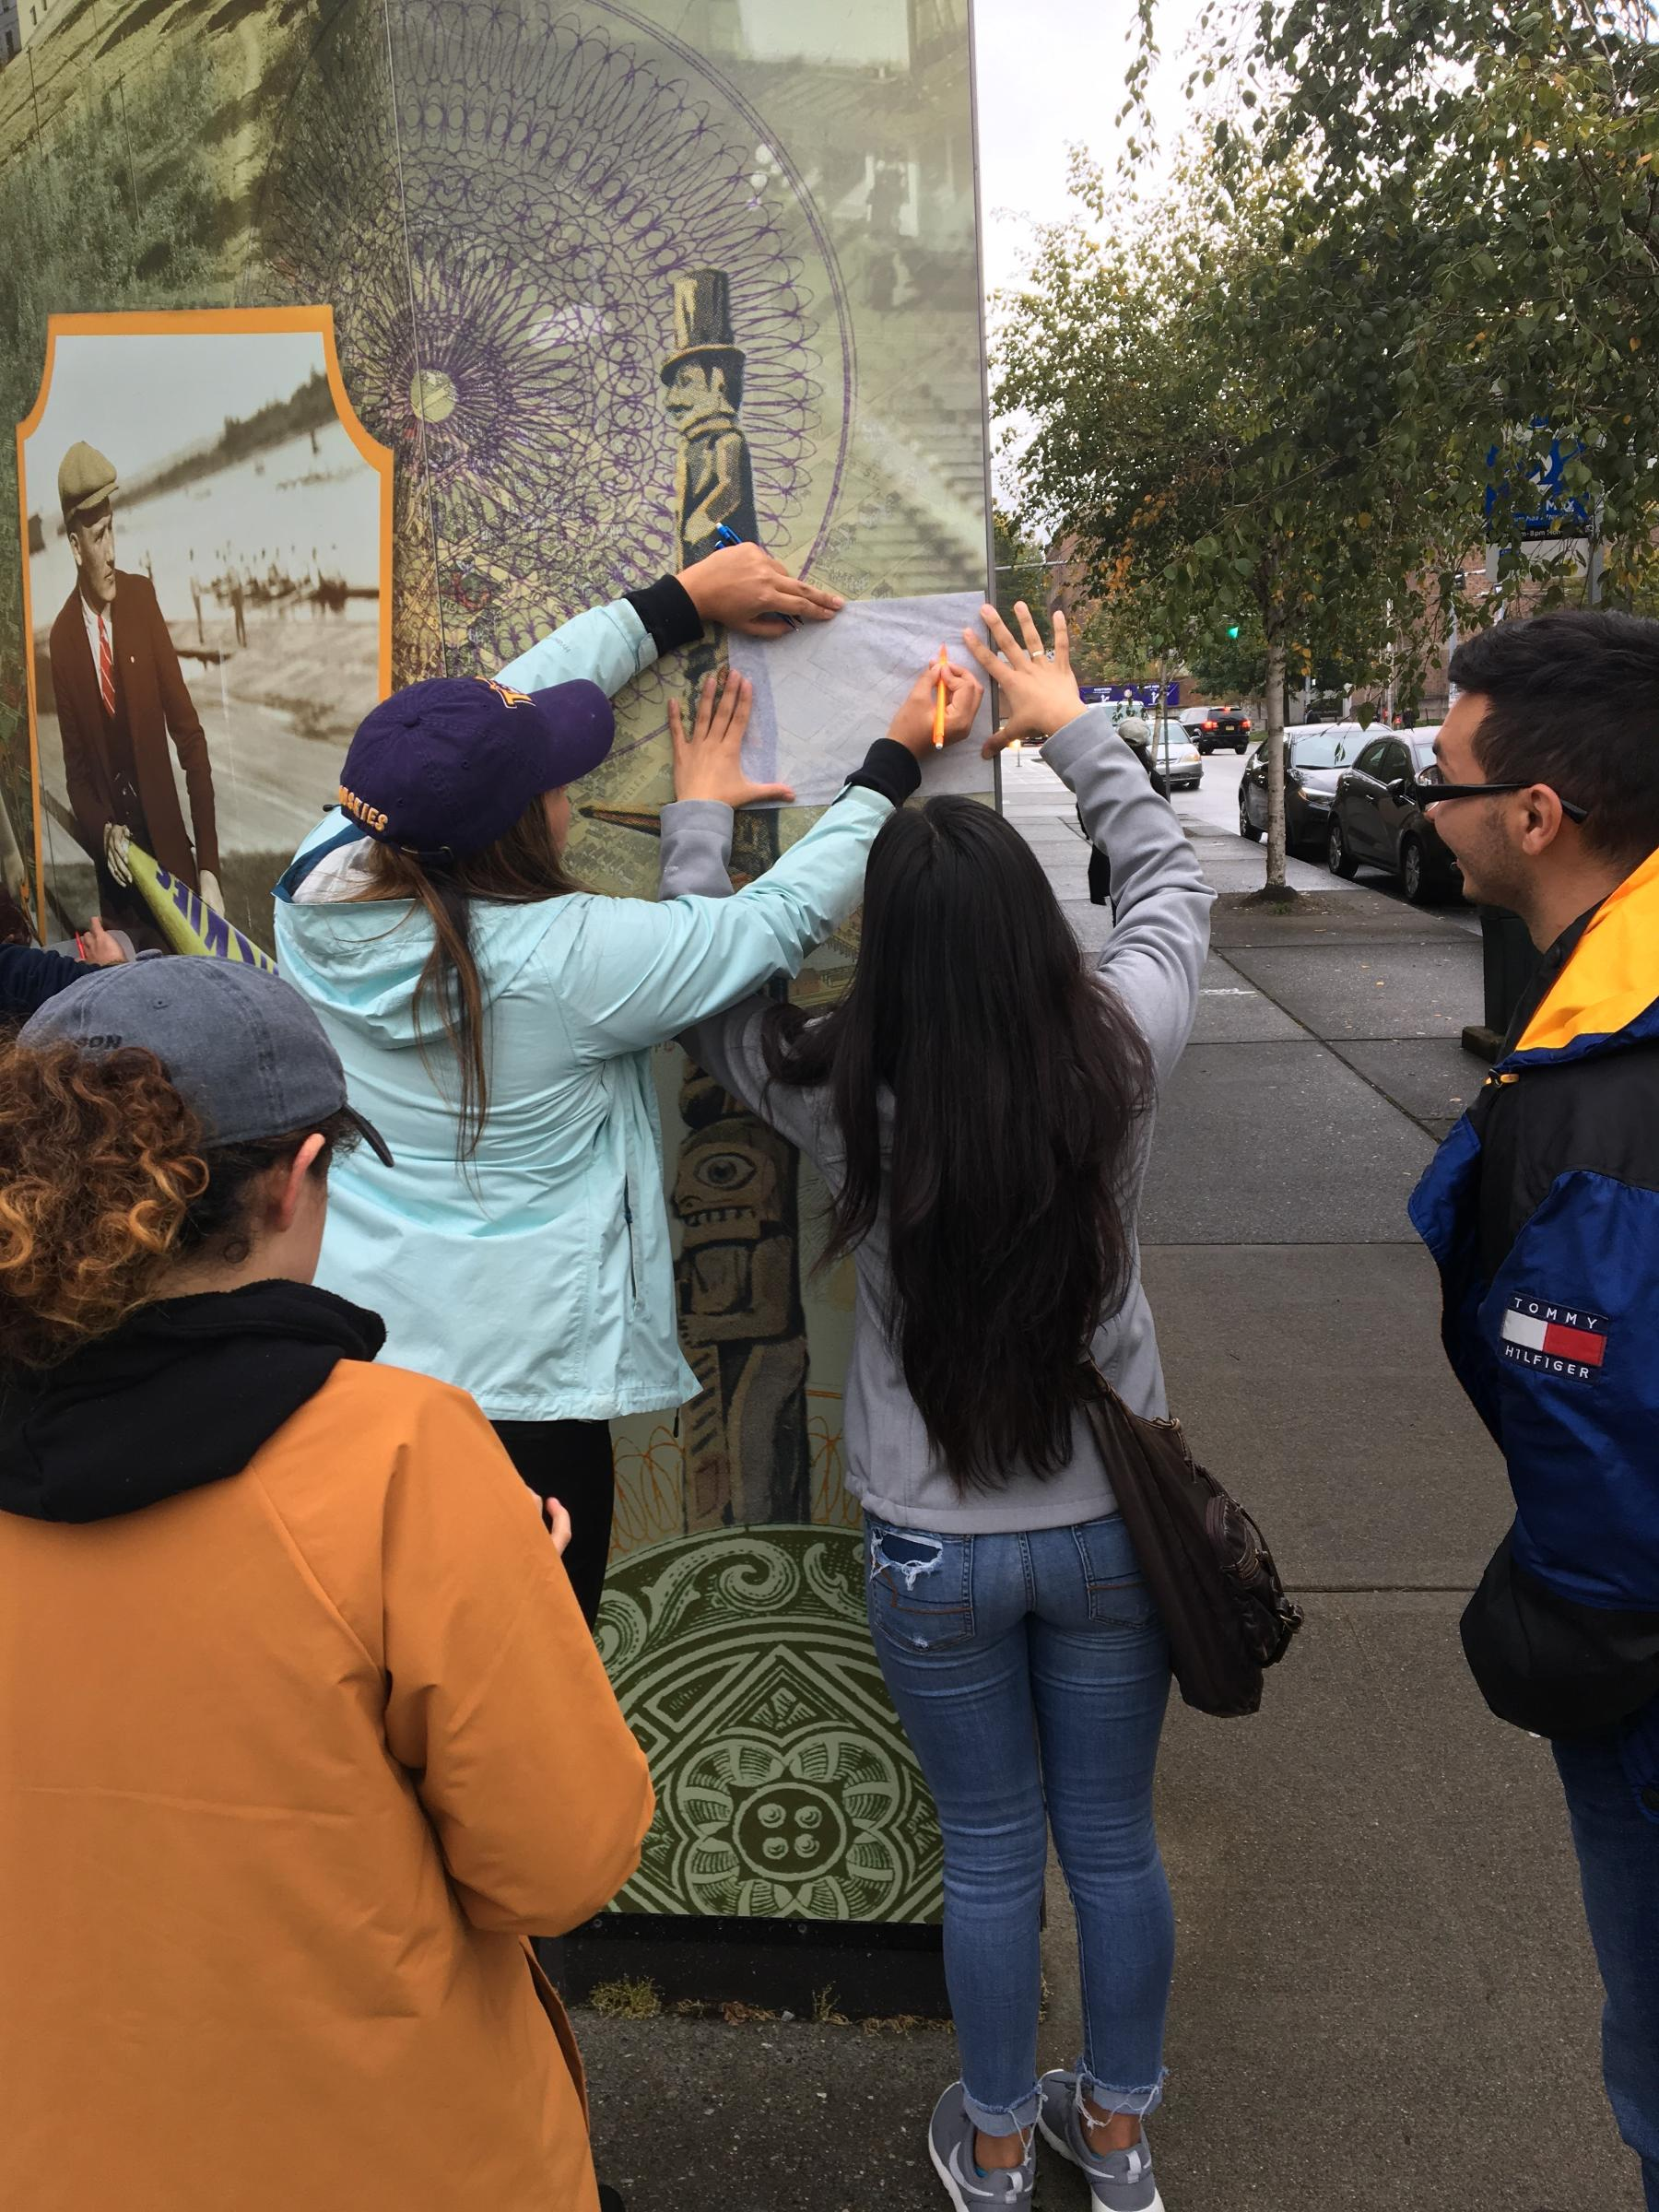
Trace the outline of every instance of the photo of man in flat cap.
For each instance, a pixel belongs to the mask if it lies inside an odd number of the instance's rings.
[[[126,850],[135,842],[222,912],[213,781],[206,740],[150,580],[116,568],[112,499],[118,481],[115,466],[91,445],[78,441],[65,453],[58,472],[58,497],[76,573],[76,586],[52,626],[48,653],[60,724],[66,791],[78,832],[96,866],[100,913],[107,924],[118,924],[142,947],[166,944],[132,879]],[[192,822],[187,836],[168,750],[170,739],[183,772]]]

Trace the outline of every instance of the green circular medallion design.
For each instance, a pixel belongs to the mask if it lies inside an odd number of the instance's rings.
[[[597,1629],[599,1646],[623,1709],[651,1762],[659,1806],[638,1873],[618,1900],[617,1910],[667,1914],[912,1922],[938,1920],[941,1908],[941,1846],[932,1804],[886,1692],[865,1617],[862,1540],[858,1532],[781,1525],[723,1530],[665,1543],[629,1556],[610,1571]]]

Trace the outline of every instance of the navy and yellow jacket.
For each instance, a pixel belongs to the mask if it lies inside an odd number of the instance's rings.
[[[1504,1454],[1514,1495],[1515,1521],[1463,1619],[1465,1650],[1488,1704],[1502,1717],[1544,1735],[1567,1735],[1612,1727],[1659,1696],[1659,853],[1653,853],[1586,919],[1536,1010],[1430,1164],[1411,1201],[1411,1217],[1441,1272],[1443,1342],[1456,1375]]]

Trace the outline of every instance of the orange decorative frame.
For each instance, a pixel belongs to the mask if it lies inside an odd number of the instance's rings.
[[[316,333],[322,337],[325,370],[337,417],[355,448],[381,477],[379,691],[382,699],[392,690],[393,454],[364,429],[347,394],[340,370],[332,307],[321,306],[286,309],[166,311],[143,313],[53,314],[48,319],[44,367],[35,403],[16,431],[33,839],[33,875],[37,930],[43,943],[46,933],[45,899],[33,622],[29,547],[29,499],[26,479],[25,443],[41,426],[49,398],[57,341],[62,336],[245,335]]]

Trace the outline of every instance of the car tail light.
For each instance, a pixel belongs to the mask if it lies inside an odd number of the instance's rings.
[[[1218,725],[1213,720],[1206,720],[1200,726],[1206,732],[1212,732],[1217,729]]]
[[[1252,724],[1248,718],[1242,718],[1241,722],[1241,730],[1242,734],[1247,734],[1251,731]]]

